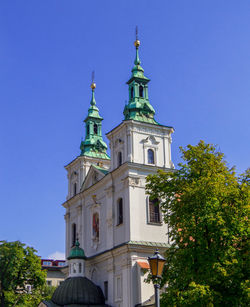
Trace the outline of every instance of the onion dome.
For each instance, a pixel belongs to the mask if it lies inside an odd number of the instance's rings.
[[[80,246],[78,239],[77,238],[75,245],[71,250],[68,258],[67,258],[68,260],[73,259],[86,259],[86,257],[84,251]]]

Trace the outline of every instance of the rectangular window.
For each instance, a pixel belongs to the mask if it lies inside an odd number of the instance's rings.
[[[123,223],[123,201],[121,197],[118,201],[117,208],[117,225],[119,225]]]
[[[108,281],[105,281],[104,284],[104,294],[105,300],[108,300]]]
[[[52,264],[52,262],[50,261],[43,261],[42,265],[47,266],[51,266]]]
[[[51,280],[47,280],[47,284],[48,286],[52,286],[52,281]]]
[[[58,262],[58,266],[65,266],[65,262]]]
[[[154,223],[161,223],[160,214],[160,210],[159,203],[157,199],[151,200],[149,198],[149,222]]]

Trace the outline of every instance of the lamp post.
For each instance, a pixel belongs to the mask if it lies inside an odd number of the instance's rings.
[[[154,280],[156,279],[157,281],[154,285],[155,291],[155,303],[156,307],[160,307],[160,302],[159,293],[160,285],[158,284],[158,278],[162,278],[161,277],[164,265],[166,261],[159,253],[158,249],[157,248],[153,256],[149,257],[148,259],[150,266],[151,273]]]

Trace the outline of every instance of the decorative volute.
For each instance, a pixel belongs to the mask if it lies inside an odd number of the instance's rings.
[[[90,108],[88,110],[88,115],[84,121],[86,127],[85,140],[81,142],[80,148],[81,150],[81,156],[86,156],[95,158],[110,159],[107,153],[107,146],[102,137],[102,125],[101,123],[103,119],[99,114],[99,110],[96,105],[95,93],[96,84],[93,79],[91,86],[92,92],[92,96],[90,104]]]

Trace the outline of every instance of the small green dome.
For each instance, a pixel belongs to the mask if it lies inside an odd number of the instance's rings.
[[[67,258],[68,260],[73,259],[86,259],[86,257],[83,249],[81,248],[80,247],[79,241],[77,239],[75,245],[76,246],[73,246],[70,252],[70,254],[68,258]]]

